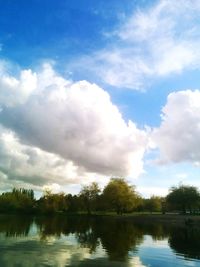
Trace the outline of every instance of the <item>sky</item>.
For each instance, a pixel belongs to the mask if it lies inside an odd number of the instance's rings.
[[[111,177],[125,177],[130,184],[136,185],[137,191],[144,197],[155,195],[165,196],[170,187],[185,184],[200,187],[200,31],[200,2],[196,0],[122,0],[67,0],[42,0],[6,0],[0,0],[0,175],[0,192],[6,191],[16,187],[33,188],[39,195],[47,186],[54,192],[78,193],[82,186],[95,181],[103,188]]]

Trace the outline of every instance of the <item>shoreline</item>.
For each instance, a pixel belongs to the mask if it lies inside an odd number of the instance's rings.
[[[30,214],[22,213],[0,213],[0,217],[9,216],[36,217],[69,217],[75,217],[100,218],[114,219],[119,220],[136,222],[136,223],[140,222],[145,224],[152,223],[158,223],[174,225],[187,226],[199,226],[200,228],[200,215],[182,214],[173,213],[161,214],[151,214],[143,213],[145,214],[136,213],[119,215],[115,214],[102,214],[94,213],[89,215],[85,213],[62,213],[46,214],[32,213],[34,214],[28,213]]]
[[[145,224],[152,223],[158,223],[174,225],[185,226],[199,226],[200,228],[200,215],[192,215],[188,214],[184,215],[180,214],[132,214],[128,215],[106,215],[101,217],[110,217],[118,219],[131,221],[139,223],[137,222],[140,222]],[[94,215],[97,216],[97,217],[102,215]]]

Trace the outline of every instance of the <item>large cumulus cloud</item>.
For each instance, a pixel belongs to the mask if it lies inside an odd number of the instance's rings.
[[[70,177],[76,180],[80,174],[83,176],[88,173],[96,173],[109,176],[124,176],[129,175],[138,176],[141,172],[143,168],[143,156],[147,142],[146,133],[138,129],[132,121],[126,123],[117,107],[111,101],[109,94],[101,88],[94,84],[84,81],[74,82],[67,80],[56,73],[50,65],[46,64],[37,73],[27,70],[22,71],[20,77],[16,78],[4,73],[0,79],[0,122],[3,126],[2,130],[1,141],[4,147],[0,150],[5,152],[5,144],[9,145],[7,154],[7,158],[11,157],[14,167],[5,163],[3,168],[8,174],[12,169],[12,176],[17,175],[23,176],[23,173],[30,174],[36,169],[39,183],[41,184],[40,177],[55,177],[59,176],[58,166],[62,166],[61,173],[65,174],[69,181]],[[17,151],[15,155],[11,155],[10,151]],[[72,170],[70,174],[69,169],[70,165]],[[51,175],[47,175],[48,169]],[[74,168],[76,175],[73,173]],[[10,132],[6,132],[9,128]]]
[[[186,162],[190,162],[196,165],[200,165],[200,91],[198,90],[190,91],[192,90],[186,90],[184,91],[174,92],[169,95],[165,106],[162,111],[162,122],[159,128],[155,129],[153,133],[153,138],[156,144],[160,150],[161,155],[160,160],[161,163]]]
[[[81,170],[70,161],[66,161],[57,155],[44,151],[39,148],[22,144],[14,133],[6,129],[1,126],[0,129],[0,184],[1,190],[4,190],[14,186],[20,186],[29,187],[30,183],[34,189],[39,189],[45,185],[53,188],[62,185],[72,183],[77,183],[81,181],[78,177],[83,177],[83,173],[81,173]]]

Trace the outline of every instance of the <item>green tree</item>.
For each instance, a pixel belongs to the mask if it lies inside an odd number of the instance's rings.
[[[13,192],[7,192],[3,193],[0,197],[0,211],[3,212],[9,213],[10,212],[22,212],[29,213],[33,212],[35,203],[34,194],[33,190],[28,190],[23,188],[19,188],[19,189],[14,188],[12,191]]]
[[[69,194],[68,193],[65,197],[67,202],[67,212],[71,213],[78,212],[84,209],[84,206],[82,202],[83,202],[80,196]]]
[[[160,212],[162,209],[162,202],[163,198],[156,196],[152,195],[150,199],[146,199],[145,202],[145,207],[146,205],[145,209],[148,211],[153,212]]]
[[[95,182],[94,182],[87,186],[83,186],[83,187],[79,195],[83,200],[83,202],[85,209],[86,209],[88,214],[91,214],[91,211],[96,209],[98,196],[99,196],[100,190],[98,184]]]
[[[137,206],[139,197],[137,193],[135,191],[135,187],[133,186],[128,185],[128,183],[122,178],[112,178],[108,184],[104,189],[103,194],[104,200],[108,208],[112,210],[116,211],[117,214],[121,214],[125,212],[129,212],[131,211]]]
[[[51,191],[45,191],[44,194],[44,196],[40,198],[37,202],[37,206],[39,211],[43,213],[47,213],[48,214],[58,212],[63,212],[67,211],[68,205],[66,197],[64,193],[60,193],[56,194],[51,193]]]
[[[169,193],[166,198],[167,203],[170,209],[175,210],[182,211],[180,212],[186,213],[186,211],[189,211],[191,213],[195,211],[195,210],[199,208],[200,199],[200,195],[198,190],[196,187],[192,186],[180,185],[180,186],[171,188]]]

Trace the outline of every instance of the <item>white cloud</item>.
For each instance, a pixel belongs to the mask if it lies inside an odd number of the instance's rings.
[[[36,147],[21,144],[19,140],[14,133],[5,129],[2,126],[0,129],[0,168],[1,172],[0,175],[1,187],[8,188],[15,186],[22,186],[22,185],[26,187],[32,185],[36,189],[41,189],[43,185],[49,184],[52,189],[56,189],[58,192],[58,184],[56,188],[56,182],[62,185],[65,185],[71,183],[76,183],[80,182],[80,178],[84,178],[83,176],[79,178],[79,171],[78,167],[73,164],[70,160],[66,161],[57,155],[50,153],[44,151]]]
[[[86,66],[92,73],[101,78],[104,82],[114,86],[140,90],[145,88],[150,81],[176,73],[180,73],[188,69],[194,69],[199,68],[200,56],[199,48],[200,44],[200,32],[198,27],[200,20],[200,6],[199,1],[191,0],[182,0],[178,1],[162,0],[152,6],[143,10],[137,10],[130,16],[125,18],[119,27],[110,36],[110,45],[102,50],[99,51],[90,57],[84,58],[78,63],[80,68]]]
[[[1,237],[0,245],[6,244],[6,250],[0,252],[1,260],[1,265],[13,267],[17,265],[24,267],[28,266],[32,267],[47,264],[51,266],[68,266],[72,265],[75,261],[80,262],[91,258],[91,254],[88,248],[82,247],[77,245],[77,242],[72,235],[66,236],[59,238],[52,235],[45,236],[45,246],[44,245],[44,241],[41,243],[41,238],[38,233],[29,233],[29,236],[24,237],[12,238],[4,238],[4,234]],[[23,246],[23,253],[20,253],[22,248]],[[30,254],[30,248],[33,251]],[[32,249],[32,247],[36,248],[38,249]]]
[[[142,186],[138,185],[137,187],[137,191],[143,196],[149,198],[154,195],[159,196],[166,196],[168,192],[168,188],[166,187],[162,187],[162,185],[158,186]],[[155,177],[154,180],[156,180]]]
[[[162,111],[162,122],[159,128],[155,129],[152,136],[160,151],[161,156],[159,161],[160,163],[181,162],[190,162],[196,165],[200,165],[200,91],[198,90],[193,91],[189,90],[184,91],[174,92],[168,96],[167,102],[165,106]]]
[[[0,72],[1,76],[0,81],[0,106],[12,107],[13,106],[17,104],[23,104],[28,98],[31,93],[36,89],[37,79],[36,74],[34,73],[30,70],[25,70],[21,71],[19,79],[14,78],[14,77],[9,75],[6,73],[4,68],[2,67],[1,71]]]
[[[43,191],[45,192],[49,192],[49,191],[53,193],[57,193],[61,191],[61,186],[60,185],[56,183],[51,183],[53,184],[48,184],[43,186]]]
[[[49,153],[37,147],[21,144],[15,133],[4,128],[0,124],[0,186],[1,190],[6,190],[14,187],[21,187],[30,188],[37,190],[44,191],[45,189],[49,189],[53,192],[65,191],[72,186],[76,188],[75,192],[77,193],[80,188],[80,184],[87,184],[94,181],[97,181],[101,187],[105,186],[109,178],[99,174],[85,171],[81,166],[76,166],[72,161],[64,159],[58,155],[51,153]]]
[[[35,176],[34,183],[40,185],[56,183],[63,184],[76,183],[88,176],[89,181],[91,175],[122,176],[130,175],[136,177],[143,171],[143,156],[147,143],[147,137],[145,131],[139,130],[132,121],[126,123],[118,109],[111,101],[109,94],[101,88],[86,81],[81,81],[74,83],[65,79],[57,74],[50,65],[46,64],[39,72],[34,73],[30,70],[26,70],[22,71],[19,79],[4,74],[0,79],[0,103],[1,107],[0,118],[0,123],[5,127],[0,133],[0,140],[1,150],[0,157],[2,158],[1,165],[3,171],[9,173],[10,177],[16,177],[30,183]],[[10,132],[6,129],[11,129]]]
[[[188,178],[188,174],[186,173],[178,173],[178,175],[177,173],[175,177],[178,179],[180,179],[182,180],[180,181],[185,180]]]
[[[133,267],[134,266],[141,267],[145,267],[148,265],[144,265],[141,260],[138,256],[133,256],[135,257],[130,258],[128,262],[128,267]]]

